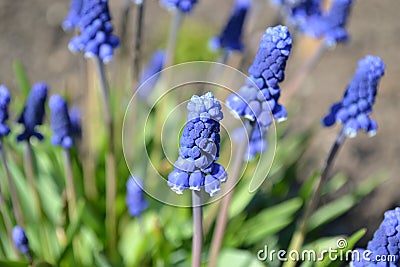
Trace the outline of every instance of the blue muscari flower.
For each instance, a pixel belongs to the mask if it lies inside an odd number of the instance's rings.
[[[343,132],[349,137],[355,137],[359,130],[366,132],[371,136],[375,135],[377,130],[377,122],[369,117],[372,112],[378,85],[380,79],[384,74],[385,66],[382,60],[376,56],[369,55],[359,61],[357,69],[345,92],[342,101],[333,104],[328,115],[322,121],[323,126],[328,127],[333,125],[338,122],[343,124]]]
[[[256,123],[253,128],[250,138],[246,137],[246,132],[244,127],[235,129],[233,133],[233,137],[235,141],[240,142],[246,138],[248,138],[249,139],[247,148],[244,156],[244,160],[249,161],[253,160],[256,156],[256,155],[261,153],[265,151],[268,147],[268,143],[266,139],[266,136],[268,131],[266,128],[262,128],[259,124]]]
[[[304,33],[309,35],[314,38],[319,38],[323,37],[325,39],[325,43],[329,46],[333,46],[337,44],[335,43],[342,42],[348,40],[348,33],[345,28],[347,20],[351,7],[353,0],[334,0],[330,9],[327,13],[322,14],[318,14],[311,16],[306,22],[301,25],[301,29]]]
[[[50,116],[50,125],[53,132],[53,135],[51,139],[51,143],[56,146],[61,146],[65,149],[69,149],[73,146],[72,129],[66,101],[59,95],[54,95],[50,97],[49,103],[50,111],[51,111]]]
[[[149,83],[146,83],[138,92],[139,97],[140,97],[145,100],[154,88],[160,76],[160,73],[163,68],[165,61],[165,50],[157,50],[152,56],[147,64],[140,74],[140,77],[139,86],[143,85],[148,79],[152,78]],[[157,75],[154,77],[152,76]]]
[[[129,214],[132,216],[136,217],[140,215],[143,211],[147,209],[148,205],[148,203],[144,197],[143,186],[143,182],[140,178],[131,176],[128,180],[126,184],[127,193],[126,196],[126,202],[128,209]]]
[[[77,138],[81,138],[82,136],[81,117],[81,111],[79,107],[75,106],[71,107],[68,112],[71,125],[71,132],[73,136]]]
[[[39,125],[42,125],[45,113],[45,102],[47,98],[48,86],[43,82],[39,82],[34,85],[31,90],[26,101],[25,106],[17,122],[23,124],[25,128],[23,133],[17,136],[17,141],[28,141],[33,136],[40,140],[43,140],[43,135],[36,131],[36,127]]]
[[[77,26],[80,20],[82,8],[84,0],[71,0],[70,3],[70,7],[69,12],[67,16],[62,23],[62,27],[65,31],[69,31],[74,30]]]
[[[0,139],[4,136],[6,136],[10,133],[10,129],[6,122],[9,117],[8,110],[8,106],[10,102],[11,98],[9,91],[4,85],[0,85]]]
[[[211,197],[220,191],[220,183],[226,181],[227,175],[224,167],[215,162],[219,156],[220,134],[220,126],[219,122],[223,117],[219,101],[209,92],[202,96],[194,95],[186,107],[189,111],[186,124],[183,130],[180,142],[179,156],[174,165],[174,170],[168,175],[168,184],[173,191],[181,195],[185,189],[200,190],[203,185],[205,190]]]
[[[210,43],[210,47],[214,50],[222,49],[231,50],[236,50],[241,51],[243,50],[243,46],[241,38],[242,38],[242,33],[243,27],[246,17],[249,7],[250,9],[251,4],[250,0],[236,0],[230,17],[227,24],[220,35],[211,39]]]
[[[376,232],[375,232],[372,240],[368,242],[367,249],[369,253],[365,253],[364,255],[369,257],[365,259],[363,256],[364,249],[358,249],[359,253],[362,256],[359,258],[354,260],[351,265],[355,267],[376,266],[400,266],[400,254],[399,250],[400,244],[400,208],[398,207],[393,210],[386,211],[384,215],[384,219]],[[389,259],[388,256],[391,255],[391,260],[395,259],[394,261],[386,262],[381,259]]]
[[[196,4],[197,4],[198,0],[160,0],[161,4],[168,9],[176,8],[182,12],[185,13],[190,13]]]
[[[84,51],[85,57],[90,58],[97,56],[104,62],[106,63],[111,61],[113,57],[113,50],[119,46],[119,41],[118,37],[112,34],[113,30],[113,27],[111,23],[111,19],[108,6],[108,0],[85,0],[83,3],[81,15],[78,25],[80,31],[80,35],[73,37],[69,44],[69,49],[73,52],[79,52]]]
[[[272,3],[279,8],[281,12],[287,23],[296,28],[302,26],[307,21],[309,17],[314,16],[319,16],[321,13],[321,0],[271,0]]]
[[[17,226],[14,227],[12,231],[12,238],[16,248],[21,252],[24,256],[29,257],[29,242],[24,230],[22,227],[17,225]]]

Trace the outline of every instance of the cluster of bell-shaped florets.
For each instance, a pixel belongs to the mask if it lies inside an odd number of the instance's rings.
[[[377,122],[369,117],[372,112],[378,85],[381,78],[384,74],[385,66],[382,60],[376,56],[369,55],[359,61],[356,72],[346,90],[342,101],[336,103],[331,107],[330,112],[322,121],[323,125],[327,127],[333,125],[338,122],[343,124],[343,132],[349,137],[355,137],[359,130],[366,132],[371,136],[375,135],[377,130]]]
[[[108,6],[108,0],[85,0],[81,10],[79,22],[77,26],[80,32],[79,35],[72,38],[69,44],[69,49],[74,52],[84,52],[85,57],[89,58],[97,56],[104,62],[110,62],[113,57],[114,49],[119,46],[119,40],[117,36],[113,35],[113,27],[111,23],[111,18]]]
[[[387,211],[385,212],[383,221],[376,232],[375,232],[372,240],[368,242],[367,249],[356,249],[357,253],[352,254],[359,256],[352,261],[351,265],[355,267],[378,266],[400,266],[400,256],[399,252],[400,240],[400,209],[398,206],[396,209]]]
[[[205,190],[211,197],[220,191],[220,183],[226,181],[227,174],[224,168],[219,164],[215,162],[219,157],[220,141],[220,125],[219,121],[223,118],[223,114],[221,110],[221,105],[211,92],[201,96],[194,95],[186,107],[189,111],[186,124],[183,130],[180,142],[179,156],[174,165],[174,170],[168,175],[168,184],[172,190],[181,195],[185,189],[200,190],[203,185]]]

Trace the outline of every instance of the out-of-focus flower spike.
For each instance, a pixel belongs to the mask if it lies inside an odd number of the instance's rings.
[[[137,177],[131,176],[128,180],[126,184],[127,193],[126,196],[126,202],[128,209],[129,214],[134,217],[138,216],[144,211],[148,208],[148,203],[144,196],[143,187],[143,180]]]
[[[26,101],[24,109],[21,114],[17,122],[23,124],[24,128],[25,128],[23,133],[17,136],[17,141],[28,141],[33,136],[40,140],[43,140],[43,135],[35,130],[38,125],[42,125],[45,113],[45,102],[47,98],[48,86],[43,82],[39,82],[34,85],[31,90]]]
[[[230,17],[226,25],[219,36],[217,36],[211,39],[209,45],[212,50],[217,50],[221,49],[243,51],[242,34],[243,28],[246,17],[248,11],[251,6],[251,0],[236,0],[234,3],[233,9]]]
[[[54,95],[50,97],[49,103],[50,111],[51,111],[50,116],[50,125],[53,132],[53,135],[51,139],[52,144],[56,146],[61,146],[65,149],[69,149],[73,146],[72,129],[66,101],[59,95]]]
[[[190,13],[193,9],[196,4],[197,4],[198,0],[160,0],[161,3],[165,8],[170,9],[176,8],[182,12],[185,13]]]
[[[355,137],[359,130],[367,132],[369,136],[375,135],[377,130],[377,123],[369,117],[372,112],[378,85],[381,78],[384,74],[385,66],[382,60],[376,56],[369,55],[359,61],[357,69],[345,92],[343,99],[339,102],[334,104],[330,109],[330,113],[323,118],[322,122],[323,126],[328,127],[333,125],[337,122],[343,124],[343,130],[347,137]]]
[[[82,137],[82,133],[81,116],[81,111],[79,107],[75,106],[74,106],[70,108],[68,112],[71,125],[71,134],[78,139]]]
[[[22,227],[17,225],[17,226],[14,227],[12,231],[12,238],[15,246],[29,261],[31,260],[30,253],[29,242],[25,232],[23,228]]]
[[[142,86],[138,92],[139,97],[143,99],[147,99],[147,98],[151,93],[151,92],[154,88],[160,76],[160,73],[163,68],[165,61],[165,51],[163,50],[157,50],[152,56],[149,61],[145,67],[142,71],[140,75],[139,87]],[[148,81],[145,85],[144,83],[147,81]],[[148,80],[151,78],[149,82]],[[154,77],[152,76],[157,75]]]
[[[11,100],[11,96],[9,91],[6,86],[2,85],[0,85],[0,138],[6,136],[10,133],[10,129],[6,122],[7,121],[9,117],[8,110],[8,106]]]

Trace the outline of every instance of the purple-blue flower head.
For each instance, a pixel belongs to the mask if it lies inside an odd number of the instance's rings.
[[[249,9],[251,5],[251,0],[236,0],[233,7],[232,13],[225,27],[220,35],[215,37],[211,39],[210,43],[210,47],[214,50],[222,49],[242,51],[243,49],[242,36],[243,26]]]
[[[50,97],[49,104],[50,109],[51,113],[50,114],[50,125],[53,132],[53,135],[51,139],[51,143],[56,146],[61,146],[65,149],[70,149],[73,145],[73,141],[71,129],[72,129],[66,101],[59,95],[54,95]]]
[[[72,136],[76,137],[77,138],[81,138],[82,136],[81,117],[81,111],[79,107],[75,106],[71,107],[68,112],[71,125],[71,130]]]
[[[62,28],[66,31],[70,31],[74,30],[77,26],[79,22],[81,15],[82,8],[84,0],[70,0],[70,7],[69,12],[67,16],[64,20],[62,24]]]
[[[110,62],[113,58],[114,49],[119,46],[119,40],[117,36],[113,35],[113,27],[111,23],[111,18],[108,6],[108,0],[85,0],[83,3],[82,10],[78,26],[80,33],[79,35],[72,38],[69,44],[69,49],[73,52],[84,52],[85,57],[90,58],[97,56],[105,63]]]
[[[176,8],[182,12],[185,13],[190,13],[196,4],[197,4],[198,0],[160,0],[161,3],[165,8],[170,9]]]
[[[321,0],[272,0],[272,3],[279,8],[286,22],[293,27],[298,28],[305,24],[308,19],[313,16],[319,16],[321,13]]]
[[[203,185],[206,191],[211,197],[220,191],[220,183],[225,181],[227,176],[224,167],[214,162],[219,158],[220,140],[220,121],[223,117],[219,101],[209,92],[202,96],[193,96],[187,106],[189,111],[186,124],[182,132],[180,143],[179,156],[174,165],[174,170],[168,175],[168,184],[172,190],[181,195],[184,190],[189,188],[192,190],[200,190]]]
[[[23,133],[17,136],[17,141],[28,141],[33,136],[40,140],[43,140],[43,135],[36,131],[36,127],[39,125],[42,125],[45,113],[45,102],[47,98],[48,86],[43,82],[39,82],[34,85],[31,90],[26,101],[25,106],[18,120],[18,123],[22,124],[25,128]]]
[[[126,184],[127,193],[126,196],[126,202],[128,209],[129,214],[134,217],[136,217],[140,215],[143,211],[147,209],[148,205],[148,203],[144,196],[143,187],[143,182],[141,178],[131,176],[128,180]]]
[[[0,138],[4,137],[2,136],[6,136],[10,133],[10,129],[9,127],[6,123],[9,117],[8,110],[8,106],[10,102],[11,98],[9,91],[6,86],[2,85],[0,85]]]
[[[165,61],[165,51],[163,50],[157,50],[152,56],[149,61],[145,67],[142,71],[140,75],[139,87],[142,86],[138,92],[139,97],[143,99],[147,99],[147,98],[156,85],[158,80],[160,76],[160,73],[163,68]],[[149,81],[145,84],[143,84],[147,81]]]
[[[22,227],[17,225],[17,226],[14,227],[12,231],[12,238],[15,246],[24,256],[29,257],[29,242],[24,230]]]
[[[386,211],[384,215],[384,219],[376,232],[375,232],[372,240],[368,242],[367,249],[368,253],[364,253],[364,256],[368,256],[368,258],[362,257],[364,250],[362,249],[358,249],[361,255],[360,259],[356,259],[352,262],[352,266],[356,267],[375,266],[400,266],[400,255],[399,251],[400,243],[400,208],[398,207],[393,210]]]
[[[385,66],[382,60],[376,56],[369,55],[359,61],[357,69],[345,92],[342,101],[336,103],[331,107],[330,112],[322,121],[323,126],[328,127],[333,125],[338,122],[343,124],[343,132],[349,137],[355,137],[359,130],[366,132],[371,136],[375,135],[377,130],[377,122],[369,117],[372,112],[378,85],[381,78],[384,74]]]
[[[268,132],[268,129],[261,127],[257,122],[254,126],[251,137],[249,138],[249,142],[245,152],[244,159],[246,161],[250,161],[252,160],[257,156],[255,155],[260,154],[267,150],[268,146],[268,143],[266,139],[266,136]],[[233,133],[234,140],[238,142],[242,142],[246,138],[247,140],[245,128],[241,127],[242,128],[237,128]]]
[[[304,33],[309,35],[314,38],[319,38],[323,37],[327,46],[333,46],[340,42],[346,41],[349,38],[347,30],[345,28],[352,4],[353,0],[334,0],[330,9],[327,13],[311,16],[306,22],[301,25],[301,29]]]

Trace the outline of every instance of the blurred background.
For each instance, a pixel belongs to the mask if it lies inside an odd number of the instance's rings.
[[[348,24],[351,40],[346,44],[341,44],[332,51],[326,53],[292,100],[289,106],[289,118],[287,122],[290,131],[294,132],[314,127],[315,134],[303,160],[300,177],[307,177],[313,167],[320,166],[337,134],[339,128],[323,129],[319,126],[319,122],[334,101],[340,100],[347,84],[353,75],[358,60],[368,54],[380,56],[386,64],[386,73],[380,84],[376,105],[372,116],[379,124],[378,134],[372,139],[361,133],[356,139],[347,140],[333,169],[333,173],[343,172],[350,176],[350,183],[343,191],[350,191],[362,180],[372,175],[387,179],[373,193],[337,221],[325,227],[326,234],[346,234],[367,226],[369,230],[363,241],[367,241],[382,219],[384,211],[399,204],[400,143],[399,137],[400,91],[398,87],[400,70],[400,26],[398,14],[400,10],[400,0],[360,0],[355,2]],[[77,67],[82,59],[69,51],[67,46],[72,34],[64,32],[60,25],[67,13],[69,1],[63,0],[0,0],[0,82],[6,85],[12,90],[17,86],[13,72],[13,64],[17,59],[22,62],[32,82],[43,80],[47,81],[52,91],[67,93],[72,101],[78,103],[87,85],[80,82],[81,68]],[[178,44],[177,62],[181,62],[179,58],[179,50],[194,51],[192,60],[208,60],[216,57],[208,51],[207,43],[209,38],[218,33],[229,15],[232,1],[200,0],[192,15],[186,17],[181,34],[182,38],[191,38]],[[149,0],[146,9],[142,66],[156,49],[165,47],[170,17],[168,12],[161,8],[157,0]],[[248,62],[251,62],[262,34],[267,26],[273,26],[276,16],[276,12],[267,0],[254,0],[259,2],[261,9],[253,33],[244,40],[250,49]],[[296,45],[287,67],[286,82],[282,84],[282,94],[285,94],[285,85],[307,55],[309,46],[314,45],[300,37],[295,40],[302,45]],[[121,6],[125,0],[111,0],[110,4],[116,35],[120,33]],[[118,62],[114,61],[108,69],[113,83],[117,85],[114,90],[131,90],[131,88],[118,88],[119,70]],[[133,8],[129,17],[131,25],[135,23],[135,13]],[[133,41],[133,27],[129,28],[128,39]]]

